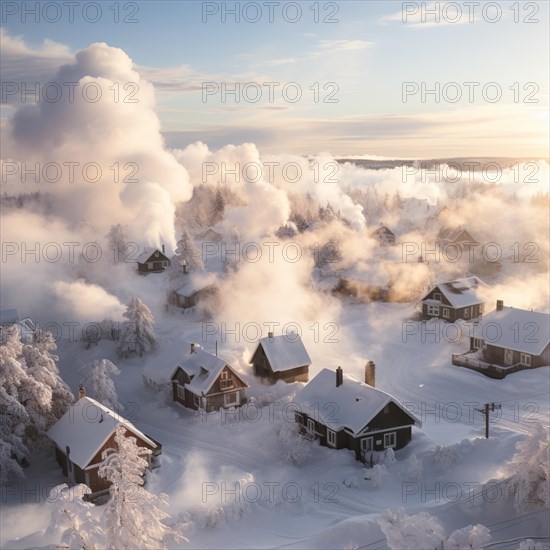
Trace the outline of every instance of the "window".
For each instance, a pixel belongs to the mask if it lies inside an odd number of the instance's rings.
[[[330,446],[335,447],[336,445],[336,432],[333,431],[327,428],[327,441]]]
[[[316,432],[315,427],[315,421],[309,418],[307,420],[307,428],[310,432],[314,433]]]
[[[384,414],[388,414],[390,409],[389,404],[384,407],[383,412]]]
[[[443,308],[442,315],[443,313],[443,318],[448,319],[450,318],[450,312],[449,308]]]
[[[230,388],[233,387],[233,380],[231,374],[228,370],[223,370],[220,376],[220,388],[222,391]]]
[[[433,305],[428,305],[427,311],[428,315],[439,315],[439,306]]]
[[[470,317],[470,308],[468,307],[466,308],[464,308],[463,313],[464,319],[469,319]]]
[[[523,353],[521,353],[520,356],[520,363],[521,365],[530,367],[531,365],[531,355]]]
[[[440,293],[434,293],[434,300],[438,301],[442,301],[442,294]]]
[[[298,413],[296,413],[295,418],[296,422],[302,425],[304,424],[304,419],[302,415]]]
[[[361,439],[361,447],[362,451],[368,452],[373,450],[373,439],[372,437],[369,437]]]
[[[479,304],[479,314],[482,314],[484,311],[484,304]]]
[[[193,395],[193,402],[195,406],[200,407],[200,397],[198,395],[194,394]]]
[[[473,341],[473,349],[477,350],[481,348],[483,344],[483,340],[478,338],[474,338]]]
[[[396,433],[394,432],[390,432],[392,433],[388,433],[384,434],[384,448],[393,447],[397,446],[396,445]]]
[[[238,392],[232,392],[224,394],[224,405],[227,406],[233,405],[237,404],[238,400]]]
[[[155,258],[158,258],[159,257],[159,253],[157,250],[154,255]]]
[[[177,387],[177,395],[179,399],[184,400],[185,398],[185,389],[183,385],[178,384]]]

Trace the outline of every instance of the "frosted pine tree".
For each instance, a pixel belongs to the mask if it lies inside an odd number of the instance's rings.
[[[109,250],[112,250],[113,263],[119,263],[127,260],[128,252],[128,238],[126,232],[126,227],[119,224],[111,225],[110,229],[106,237],[108,242]]]
[[[118,356],[125,357],[132,354],[139,354],[140,356],[152,350],[156,345],[156,335],[154,329],[154,318],[149,308],[138,298],[133,298],[128,306],[126,311],[123,315],[127,320],[121,324],[121,328],[118,346]]]
[[[151,494],[143,488],[143,475],[147,466],[147,461],[143,456],[150,454],[150,450],[138,447],[135,438],[125,436],[125,427],[118,426],[114,439],[117,449],[108,449],[102,453],[103,462],[99,469],[99,475],[111,482],[110,491],[110,499],[106,506],[105,515],[106,536],[108,548],[119,550],[134,548],[166,548],[162,540],[170,533],[170,529],[162,522],[170,516],[163,510],[167,505],[167,496],[163,494]]]
[[[117,366],[107,359],[102,359],[101,361],[97,360],[84,366],[80,369],[84,376],[81,383],[95,400],[114,410],[120,410],[124,407],[119,403],[117,394],[114,383],[111,377],[113,375],[120,375],[120,371]]]
[[[3,386],[0,386],[0,414],[2,418],[0,425],[0,483],[6,482],[10,475],[14,474],[20,477],[24,477],[23,470],[19,462],[27,455],[28,450],[24,442],[24,436],[25,426],[30,423],[30,419],[24,407],[12,396],[8,395]]]
[[[225,207],[225,200],[222,193],[219,188],[216,192],[213,203],[212,208],[210,219],[210,225],[214,225],[220,222],[224,219]]]
[[[193,270],[199,269],[200,270],[204,269],[204,264],[201,253],[198,248],[194,244],[192,238],[187,228],[183,228],[182,234],[180,238],[177,242],[175,253],[172,262],[177,264],[176,269],[184,259],[186,261],[188,269]]]

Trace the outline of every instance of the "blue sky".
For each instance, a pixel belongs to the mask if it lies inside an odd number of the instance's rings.
[[[335,154],[367,154],[389,156],[548,155],[548,88],[549,72],[548,2],[493,2],[497,7],[483,14],[481,6],[474,6],[474,23],[468,22],[468,8],[461,2],[439,2],[440,23],[427,13],[425,23],[420,20],[423,5],[430,7],[431,2],[358,1],[320,2],[300,1],[302,15],[295,24],[283,20],[282,6],[292,18],[297,11],[285,1],[274,7],[274,22],[270,22],[265,2],[201,2],[185,1],[118,2],[120,22],[114,23],[113,1],[97,2],[103,13],[98,23],[85,22],[80,6],[75,8],[75,21],[70,23],[65,5],[60,22],[48,22],[56,13],[22,18],[23,4],[30,10],[36,2],[11,2],[2,24],[8,36],[25,44],[31,55],[40,53],[46,39],[66,47],[68,56],[96,41],[124,49],[142,73],[156,85],[158,110],[168,143],[178,147],[200,138],[217,148],[226,143],[255,142],[266,151],[302,153],[329,151]],[[262,100],[255,104],[244,101],[222,103],[219,94],[202,101],[201,86],[203,82],[255,82],[262,86]],[[402,99],[403,81],[431,87],[436,83],[459,82],[463,98],[456,103],[410,95],[406,103]],[[287,82],[298,82],[303,98],[296,103],[287,102],[279,90]],[[483,100],[482,87],[495,81],[503,94],[496,104]],[[311,86],[319,82],[321,99],[331,92],[337,103],[314,102]],[[225,24],[221,19],[224,3],[227,9],[239,4],[241,23],[228,13]],[[271,103],[263,82],[281,82]],[[321,20],[331,15],[338,23],[315,22],[312,8],[318,6]],[[479,82],[471,103],[464,82]],[[259,21],[251,24],[241,17],[254,17],[256,5],[263,11]],[[458,23],[449,23],[455,14],[452,3],[464,11]],[[522,101],[530,91],[539,103],[527,104]],[[203,23],[203,9],[218,10]],[[125,24],[122,19],[131,15],[139,22]],[[498,7],[503,16],[492,24],[486,19],[498,17]],[[411,12],[403,24],[403,8]],[[510,86],[518,82],[517,98]],[[10,109],[3,109],[3,117],[10,117]]]

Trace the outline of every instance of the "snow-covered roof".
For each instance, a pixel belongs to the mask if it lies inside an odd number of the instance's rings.
[[[436,284],[422,300],[426,300],[427,296],[436,288],[440,290],[454,308],[466,307],[484,302],[478,295],[479,288],[487,285],[477,277],[473,276],[467,278]]]
[[[223,369],[227,367],[232,371],[235,376],[242,380],[235,370],[222,358],[212,354],[195,345],[194,352],[191,352],[191,342],[184,342],[184,352],[179,365],[192,379],[190,383],[186,384],[186,388],[197,395],[206,394],[220,375]]]
[[[476,238],[468,231],[461,226],[459,227],[445,227],[440,231],[439,236],[441,238],[447,240],[451,242],[477,242]],[[466,235],[462,236],[463,232]]]
[[[158,252],[162,255],[166,257],[164,253],[160,250],[158,248],[152,247],[145,247],[142,253],[138,256],[137,260],[138,261],[136,262],[141,264],[146,263],[153,254],[153,253]]]
[[[386,226],[381,224],[379,227],[372,232],[373,235],[386,234],[391,236],[395,236],[395,234]]]
[[[312,364],[311,360],[300,337],[296,334],[288,334],[262,338],[259,342],[252,356],[253,358],[259,347],[262,346],[273,372],[278,372]]]
[[[184,284],[174,291],[178,296],[188,297],[192,295],[196,292],[213,284],[217,281],[215,275],[211,273],[197,272],[194,272],[183,275],[185,280]]]
[[[474,325],[473,336],[482,340],[491,345],[537,356],[541,354],[550,342],[550,314],[504,306],[500,311],[495,310],[483,316],[482,320]]]
[[[4,309],[0,309],[0,325],[9,325],[19,322],[19,317],[18,310],[13,308],[8,308]]]
[[[70,406],[69,410],[50,428],[47,434],[62,451],[68,446],[70,460],[84,470],[120,424],[153,448],[157,447],[157,444],[140,431],[130,422],[115,412],[90,397],[84,396]]]
[[[306,414],[310,411],[315,411],[316,420],[336,431],[346,428],[357,436],[375,416],[388,404],[393,403],[413,418],[415,425],[421,426],[421,422],[396,399],[390,395],[351,376],[343,374],[343,382],[340,386],[336,387],[336,372],[325,368],[318,373],[294,398],[294,402]]]

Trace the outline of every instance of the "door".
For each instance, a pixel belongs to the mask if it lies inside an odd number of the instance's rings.
[[[505,365],[512,365],[513,363],[513,351],[508,349],[505,349],[504,352],[504,361]]]

